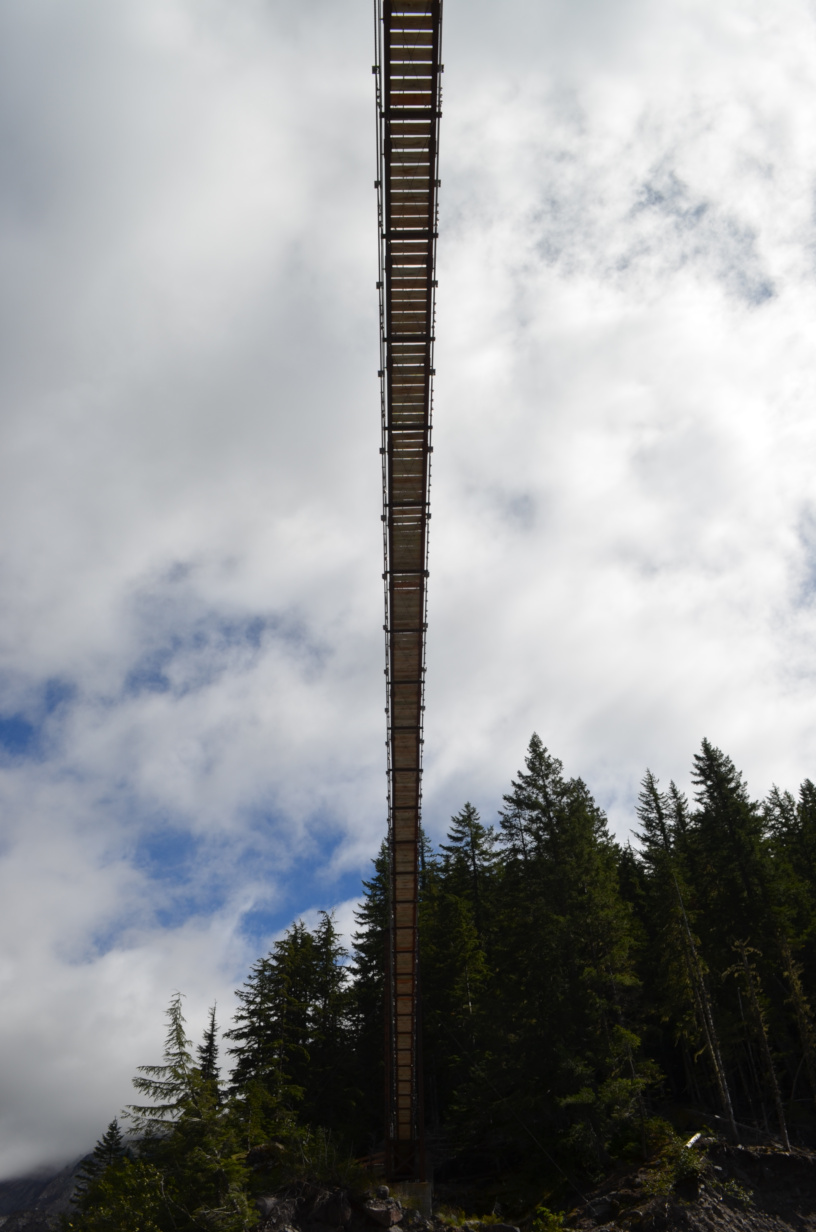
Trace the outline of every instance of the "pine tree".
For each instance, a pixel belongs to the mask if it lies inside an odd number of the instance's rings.
[[[806,779],[797,797],[774,788],[760,808],[729,758],[705,740],[694,766],[695,811],[673,782],[666,791],[647,770],[637,804],[638,845],[620,849],[584,781],[568,777],[535,733],[505,800],[496,837],[469,802],[454,818],[438,853],[422,833],[419,927],[421,1017],[428,1118],[457,1141],[536,1173],[556,1166],[593,1175],[644,1148],[651,1089],[661,1083],[660,1101],[691,1102],[708,1116],[720,1103],[728,1125],[775,1111],[784,1143],[788,1103],[802,1116],[804,1074],[816,1095],[816,811],[816,787]],[[330,914],[323,912],[312,930],[299,920],[249,972],[230,1031],[231,1089],[220,1088],[215,1005],[197,1049],[187,1039],[180,993],[171,999],[162,1065],[140,1067],[134,1083],[146,1101],[130,1109],[141,1138],[128,1156],[115,1120],[89,1157],[69,1226],[79,1232],[245,1232],[249,1225],[247,1148],[264,1146],[269,1170],[253,1181],[274,1188],[292,1174],[317,1177],[315,1158],[329,1159],[331,1136],[353,1138],[357,1151],[376,1150],[382,1135],[384,987],[390,887],[387,844],[383,844],[360,903],[350,966]]]
[[[806,779],[801,786],[798,801],[789,791],[782,792],[774,785],[764,805],[764,815],[779,893],[783,930],[796,949],[803,947],[813,956],[816,952],[816,917],[813,906],[816,895],[816,789],[811,781]]]
[[[197,1232],[205,1228],[215,1232],[247,1232],[250,1224],[250,1210],[246,1192],[248,1176],[240,1141],[241,1121],[236,1107],[219,1099],[216,1081],[194,1065],[182,1011],[182,994],[175,993],[166,1012],[168,1023],[162,1065],[140,1065],[133,1086],[152,1101],[148,1104],[130,1106],[129,1115],[142,1136],[138,1144],[138,1157],[132,1160],[123,1152],[118,1127],[114,1122],[98,1146],[98,1153],[111,1161],[78,1197],[76,1213],[68,1225],[79,1232],[171,1232]],[[215,1019],[210,1013],[210,1046],[215,1042]]]
[[[699,861],[700,873],[698,887],[707,917],[715,924],[709,935],[709,943],[719,940],[723,960],[720,970],[727,965],[727,952],[734,939],[754,937],[769,927],[769,884],[771,873],[761,809],[750,798],[741,774],[727,756],[704,739],[699,754],[695,755],[692,777],[697,788],[696,797],[698,807],[693,820],[693,849]]]
[[[667,797],[658,790],[658,781],[648,768],[642,782],[636,812],[641,828],[637,833],[644,861],[652,868],[664,866],[666,858],[672,852],[672,840],[671,805]]]
[[[165,1015],[168,1021],[162,1065],[139,1065],[137,1075],[132,1081],[135,1089],[150,1099],[152,1104],[128,1105],[128,1112],[137,1130],[145,1134],[163,1134],[178,1120],[189,1103],[194,1091],[194,1067],[191,1051],[191,1042],[186,1034],[182,1005],[183,994],[176,992],[172,997]]]
[[[646,910],[647,935],[658,943],[649,947],[645,964],[648,983],[653,991],[649,1002],[659,1018],[672,1023],[675,1042],[681,1041],[696,1053],[700,1042],[709,1056],[720,1104],[732,1137],[736,1140],[736,1127],[729,1084],[723,1060],[719,1034],[703,964],[689,918],[687,906],[689,895],[679,851],[688,855],[689,818],[685,799],[672,782],[668,794],[660,793],[657,778],[648,769],[642,782],[636,812],[640,825],[641,857],[647,870]]]
[[[198,1066],[202,1079],[206,1082],[212,1083],[217,1091],[220,1077],[220,1069],[218,1065],[219,1048],[218,1043],[218,1031],[216,1019],[216,1007],[214,1003],[209,1012],[208,1022],[202,1042],[197,1049]]]
[[[345,1129],[349,1106],[355,1103],[350,1020],[352,1013],[345,958],[332,917],[323,911],[317,927],[312,933],[301,920],[292,925],[267,957],[255,963],[244,986],[236,993],[239,1003],[233,1028],[225,1034],[234,1043],[229,1051],[235,1059],[231,1089],[246,1099],[249,1086],[264,1091],[269,1115],[296,1114],[304,1121],[330,1130]]]
[[[668,825],[668,832],[670,847],[674,858],[673,867],[680,880],[687,898],[687,906],[692,906],[690,895],[692,887],[701,883],[701,865],[695,845],[696,833],[687,797],[672,780],[663,798],[664,809]]]
[[[755,964],[748,959],[749,949],[743,942],[737,942],[734,946],[740,957],[740,969],[743,976],[755,1032],[759,1041],[765,1068],[766,1080],[773,1099],[780,1134],[785,1151],[791,1151],[785,1115],[769,1040],[765,1012],[761,1003],[762,991],[760,979]]]
[[[313,968],[309,998],[308,1034],[305,1043],[308,1053],[308,1067],[304,1085],[303,1118],[313,1125],[319,1125],[330,1131],[338,1132],[346,1129],[348,1116],[358,1098],[354,1088],[350,1041],[350,996],[348,986],[348,972],[344,963],[348,956],[340,942],[332,914],[322,911],[319,915],[319,923],[313,933]]]
[[[816,1032],[812,1011],[802,981],[803,966],[794,960],[788,941],[784,939],[782,949],[785,975],[790,990],[789,1001],[794,1014],[805,1066],[812,1095],[816,1104]]]
[[[73,1207],[63,1219],[66,1232],[165,1232],[180,1226],[167,1209],[165,1180],[161,1172],[155,1165],[145,1161],[123,1158],[107,1168],[84,1194],[79,1195]]]
[[[352,1024],[351,1040],[356,1088],[360,1093],[354,1124],[355,1136],[363,1148],[373,1151],[383,1134],[383,1094],[385,1081],[383,1063],[385,988],[385,960],[389,923],[389,861],[388,844],[384,841],[373,863],[374,871],[371,879],[363,881],[363,895],[355,914],[356,930],[352,935],[352,976],[349,1011]]]
[[[247,1232],[252,1221],[247,1191],[250,1172],[245,1162],[246,1148],[241,1108],[233,1102],[220,1100],[214,1082],[204,1080],[197,1068],[193,1075],[193,1091],[181,1114],[164,1137],[145,1140],[141,1149],[144,1159],[160,1169],[164,1204],[162,1221],[178,1232],[197,1232],[202,1229],[224,1232]]]
[[[680,791],[672,779],[666,798],[670,825],[671,843],[674,848],[681,851],[687,846],[690,826],[690,816],[688,802],[686,796]]]
[[[293,1112],[303,1100],[305,1071],[308,1055],[306,1044],[308,1033],[308,968],[311,964],[312,937],[301,920],[290,927],[268,956],[255,963],[245,984],[235,993],[239,1003],[232,1028],[224,1035],[235,1043],[228,1051],[235,1059],[231,1080],[233,1092],[244,1091],[251,1084],[260,1084],[276,1107]]]
[[[130,1106],[130,1114],[144,1135],[140,1144],[140,1161],[158,1168],[161,1176],[162,1210],[159,1221],[181,1232],[205,1227],[222,1232],[245,1232],[249,1213],[245,1190],[248,1173],[240,1151],[241,1122],[235,1105],[221,1101],[216,1080],[193,1062],[191,1041],[187,1037],[182,1009],[182,993],[175,993],[166,1012],[168,1024],[162,1065],[140,1065],[132,1084],[154,1102],[150,1105]],[[204,1043],[199,1046],[199,1057],[215,1073],[217,1060],[216,1027],[213,1006]]]
[[[467,801],[459,814],[452,817],[446,843],[440,845],[443,854],[444,878],[450,892],[470,901],[478,937],[484,941],[486,920],[488,885],[494,861],[493,846],[495,837],[492,828],[485,827],[481,822],[479,813],[471,803]]]
[[[684,954],[688,975],[688,981],[701,1030],[713,1067],[720,1100],[732,1140],[739,1141],[727,1073],[724,1063],[711,999],[706,981],[706,973],[699,956],[696,942],[691,930],[681,890],[675,878],[675,888],[683,926]]]
[[[525,861],[540,843],[553,824],[559,807],[563,802],[566,787],[562,774],[562,763],[550,755],[536,732],[532,734],[525,759],[525,771],[519,772],[518,778],[511,781],[512,791],[503,797],[506,808],[500,812],[501,841],[509,858]]]
[[[482,999],[486,983],[487,965],[483,943],[476,924],[474,906],[470,893],[470,877],[465,880],[466,895],[455,893],[461,880],[449,859],[439,864],[421,899],[419,916],[420,966],[422,985],[423,1050],[426,1057],[427,1107],[432,1122],[438,1124],[444,1114],[457,1104],[459,1087],[467,1083],[473,1061],[482,1044]]]
[[[482,1005],[494,1007],[480,1027],[481,1055],[472,1066],[469,1093],[462,1090],[457,1098],[465,1121],[487,1133],[486,1120],[501,1123],[506,1134],[527,1136],[570,1150],[586,1164],[603,1160],[611,1134],[631,1133],[640,1141],[639,1094],[649,1075],[641,1055],[634,1013],[637,982],[633,962],[634,929],[631,912],[621,895],[619,877],[620,852],[608,833],[605,819],[581,779],[565,780],[561,765],[534,734],[527,750],[524,770],[515,779],[502,812],[494,953],[486,977]]]
[[[801,785],[796,813],[798,823],[797,832],[799,850],[811,884],[816,886],[816,785],[809,779],[805,779]]]
[[[86,1195],[108,1168],[127,1157],[128,1152],[118,1122],[115,1117],[109,1124],[104,1134],[96,1143],[91,1154],[83,1160],[77,1172],[77,1180],[75,1188],[75,1200]]]

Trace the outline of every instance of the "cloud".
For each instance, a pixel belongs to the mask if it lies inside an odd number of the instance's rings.
[[[224,1021],[246,969],[292,919],[336,905],[343,934],[385,828],[376,254],[370,11],[354,4],[203,0],[79,0],[68,12],[50,0],[14,0],[0,13],[0,259],[3,263],[0,488],[0,907],[4,928],[0,1167],[3,1174],[83,1152],[127,1100],[133,1068],[159,1056],[168,995],[181,988],[195,1033],[214,998]],[[816,162],[813,17],[808,5],[646,0],[495,4],[447,0],[425,787],[425,823],[437,838],[466,798],[491,821],[534,729],[590,786],[623,836],[644,767],[687,785],[691,756],[704,734],[734,756],[756,794],[814,773],[813,462],[814,169]]]
[[[812,310],[812,141],[806,130],[814,100],[791,88],[812,43],[811,14],[802,6],[789,6],[787,25],[723,5],[713,19],[693,6],[641,6],[622,11],[620,32],[605,46],[580,33],[590,6],[573,6],[574,25],[558,5],[527,12],[513,79],[486,66],[502,36],[482,7],[478,82],[471,60],[461,108],[446,76],[445,201],[451,222],[441,254],[428,727],[430,798],[457,802],[504,760],[506,780],[519,761],[518,747],[533,726],[598,793],[621,831],[629,827],[633,791],[645,764],[687,782],[690,753],[704,729],[745,764],[757,792],[775,776],[795,783],[806,771],[813,718],[804,700],[809,686],[809,615],[798,628],[796,653],[784,630],[802,553],[795,530],[809,491],[808,424],[813,375],[801,328]],[[547,43],[555,20],[565,37]]]

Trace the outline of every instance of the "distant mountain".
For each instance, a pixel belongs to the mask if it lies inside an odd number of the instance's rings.
[[[0,1229],[4,1232],[56,1232],[60,1223],[59,1217],[68,1207],[74,1188],[77,1171],[82,1159],[56,1172],[51,1171],[0,1182]]]

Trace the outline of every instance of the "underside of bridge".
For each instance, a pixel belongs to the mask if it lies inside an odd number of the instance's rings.
[[[389,808],[390,904],[386,987],[386,1170],[391,1179],[424,1179],[420,1011],[417,925],[428,561],[428,535],[435,305],[439,121],[441,113],[441,0],[376,0],[380,269],[383,504]]]

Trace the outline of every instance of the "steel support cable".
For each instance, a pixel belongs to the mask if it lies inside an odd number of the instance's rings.
[[[424,1166],[417,926],[427,597],[433,358],[435,313],[439,117],[441,113],[441,0],[375,0],[376,38],[379,259],[383,510],[390,879],[390,928],[387,945],[386,1068],[386,1165],[389,1176],[422,1178]]]

